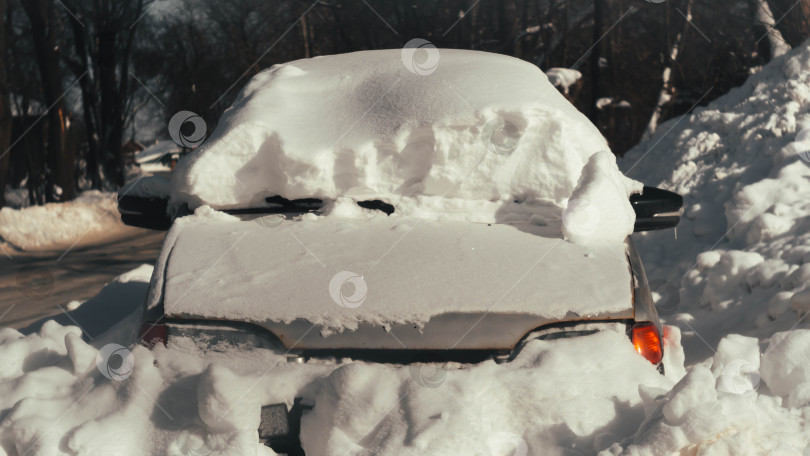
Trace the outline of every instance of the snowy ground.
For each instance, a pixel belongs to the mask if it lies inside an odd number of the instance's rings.
[[[399,366],[358,363],[294,364],[270,352],[204,353],[184,338],[151,351],[132,343],[138,319],[137,304],[125,286],[144,289],[151,267],[145,266],[111,283],[93,304],[113,307],[115,316],[98,321],[96,312],[71,311],[80,326],[92,327],[92,333],[48,322],[31,331],[0,330],[0,454],[244,455],[272,454],[255,439],[260,405],[301,397],[315,407],[303,417],[301,439],[307,454],[571,455],[748,454],[810,455],[810,325],[805,317],[810,311],[810,198],[810,142],[802,130],[810,127],[810,43],[771,62],[744,85],[689,116],[671,120],[619,162],[627,176],[683,193],[687,210],[676,240],[671,231],[637,236],[641,254],[659,298],[657,304],[666,323],[667,376],[661,376],[626,343],[625,335],[606,332],[575,339],[530,342],[513,363],[497,365],[492,361],[469,367],[424,365]]]

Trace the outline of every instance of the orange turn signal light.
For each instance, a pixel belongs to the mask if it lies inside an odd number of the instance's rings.
[[[632,333],[631,338],[637,352],[643,356],[653,364],[659,363],[663,356],[662,344],[660,335],[656,326],[651,323],[637,323],[632,328]]]

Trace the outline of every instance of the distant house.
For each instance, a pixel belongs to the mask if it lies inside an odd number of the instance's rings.
[[[173,169],[183,152],[183,148],[170,140],[165,140],[161,141],[157,141],[152,145],[138,152],[135,156],[135,163],[143,168],[146,167],[159,167],[161,166]]]
[[[122,146],[121,151],[122,157],[122,161],[125,166],[135,165],[137,163],[136,158],[136,154],[143,151],[146,147],[144,145],[136,141],[130,139]]]

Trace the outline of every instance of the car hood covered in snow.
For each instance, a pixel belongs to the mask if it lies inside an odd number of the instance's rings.
[[[168,317],[249,322],[263,326],[277,335],[288,348],[449,348],[511,348],[529,331],[548,322],[633,317],[631,279],[624,243],[606,243],[588,247],[571,243],[547,233],[560,233],[555,226],[484,224],[455,221],[437,221],[380,215],[357,220],[307,215],[291,220],[278,216],[249,221],[198,221],[176,224],[167,238],[152,285],[150,308],[162,304]]]

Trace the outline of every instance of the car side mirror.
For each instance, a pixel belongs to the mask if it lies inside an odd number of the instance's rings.
[[[634,232],[656,230],[676,227],[680,221],[680,217],[683,211],[683,197],[676,193],[658,188],[652,187],[644,186],[641,194],[634,194],[630,196],[630,201],[636,215],[636,219],[634,228]]]
[[[168,199],[157,197],[149,197],[124,195],[118,198],[118,208],[123,223],[130,226],[155,230],[168,230],[172,223],[172,219],[166,212],[167,209]]]

